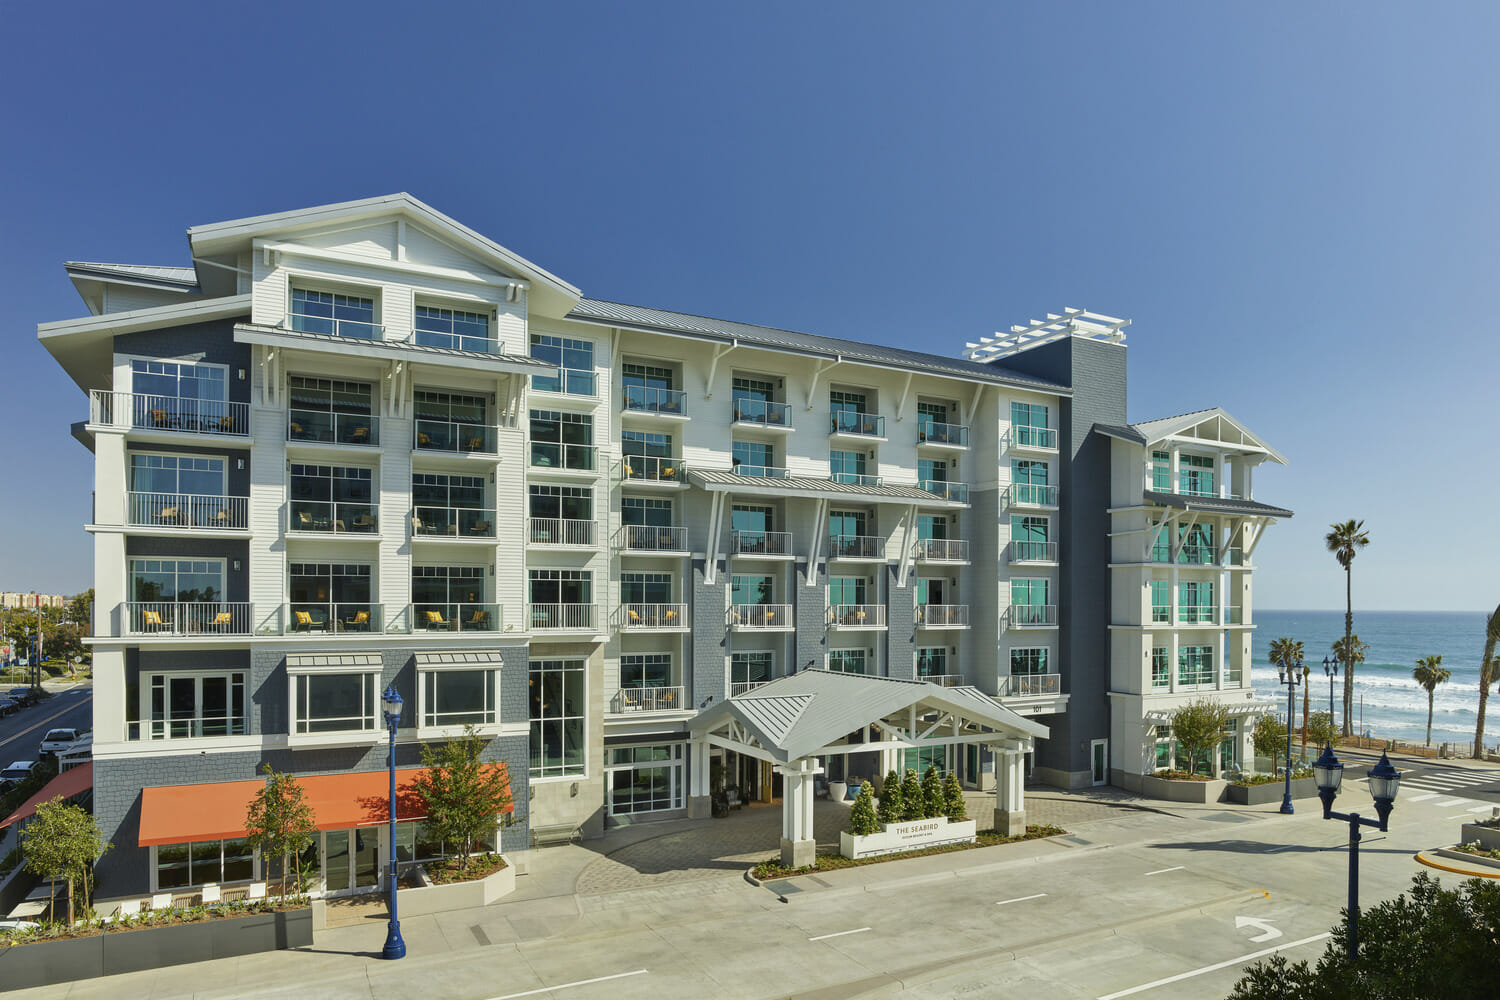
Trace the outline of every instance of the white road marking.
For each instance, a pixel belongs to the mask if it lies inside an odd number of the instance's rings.
[[[1019,897],[997,902],[996,905],[1005,905],[1012,903],[1046,897],[1047,893],[1040,893],[1023,897]]]
[[[1283,932],[1275,927],[1266,919],[1241,916],[1236,916],[1236,930],[1249,926],[1260,929],[1263,933],[1249,938],[1250,943],[1259,943],[1281,937]]]
[[[509,994],[493,998],[490,1000],[513,1000],[517,998],[536,995],[569,988],[628,977],[647,973],[648,969],[640,969],[634,971],[606,976],[580,981]]]
[[[1267,849],[1267,850],[1262,853],[1275,853],[1287,850],[1289,850],[1302,845],[1294,845],[1284,845]]]
[[[1448,808],[1458,806],[1466,806],[1471,804],[1470,800],[1462,798],[1455,798],[1445,801],[1434,803],[1435,806],[1442,808]]]
[[[1439,797],[1441,793],[1433,792],[1409,798],[1405,801],[1414,802],[1419,802]]]
[[[870,931],[871,927],[864,927],[858,929],[850,930],[808,938],[809,941],[817,941]]]
[[[1186,866],[1175,866],[1175,867],[1153,871],[1144,874],[1148,876],[1170,872],[1178,870],[1183,870]]]
[[[1320,934],[1263,950],[1219,963],[1110,994],[1101,996],[1096,1000],[1114,1000],[1225,968],[1241,964],[1276,952],[1329,938],[1331,933],[1325,932]]]

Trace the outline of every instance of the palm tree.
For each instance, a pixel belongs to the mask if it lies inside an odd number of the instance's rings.
[[[1357,633],[1333,641],[1331,648],[1334,656],[1340,664],[1364,664],[1371,647],[1366,643],[1362,642]]]
[[[1500,662],[1496,659],[1495,651],[1497,643],[1500,639],[1500,605],[1487,619],[1486,636],[1479,681],[1479,701],[1473,759],[1483,759],[1483,739],[1485,728],[1485,716],[1489,685],[1495,680],[1500,672]]]
[[[1332,524],[1325,538],[1327,549],[1334,554],[1346,573],[1346,601],[1345,634],[1346,641],[1352,638],[1352,563],[1358,551],[1369,544],[1368,534],[1363,530],[1363,521],[1350,520]],[[1353,661],[1346,661],[1343,710],[1342,735],[1351,736],[1351,708],[1354,690],[1353,685],[1354,665]]]
[[[1437,686],[1448,681],[1451,676],[1451,671],[1441,667],[1442,657],[1440,653],[1417,659],[1413,674],[1414,679],[1429,693],[1429,708],[1426,737],[1426,745],[1430,747],[1430,741],[1434,695]]]
[[[1270,662],[1284,673],[1290,673],[1295,665],[1302,662],[1304,658],[1304,643],[1289,636],[1272,640],[1269,652]],[[1304,708],[1304,727],[1302,737],[1303,746],[1305,751],[1306,740],[1305,721],[1307,714],[1307,704]],[[1293,720],[1289,717],[1287,724],[1290,731]],[[1305,702],[1308,697],[1305,690]],[[1292,767],[1289,759],[1288,768]]]

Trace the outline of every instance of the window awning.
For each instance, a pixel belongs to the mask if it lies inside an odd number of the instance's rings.
[[[416,652],[415,661],[419,670],[445,669],[476,669],[499,668],[503,666],[500,650],[468,650],[464,651],[448,651]]]
[[[92,788],[92,761],[61,772],[0,823],[0,830],[16,822],[34,815],[37,807],[59,796],[66,800]]]
[[[295,653],[286,655],[287,670],[294,673],[322,670],[355,670],[380,671],[384,663],[380,653],[338,653],[322,652],[320,653]]]
[[[144,846],[242,838],[246,835],[244,823],[249,805],[266,781],[260,778],[241,781],[143,788],[138,843]],[[342,829],[388,823],[389,771],[380,770],[297,777],[297,782],[306,792],[318,830]],[[397,820],[417,820],[425,817],[424,805],[414,788],[414,779],[424,768],[409,768],[396,770]],[[495,762],[487,766],[508,777],[507,765]]]

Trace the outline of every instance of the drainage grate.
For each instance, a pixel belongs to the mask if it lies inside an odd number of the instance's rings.
[[[1054,840],[1074,846],[1092,846],[1094,842],[1075,835],[1071,835],[1055,838]]]

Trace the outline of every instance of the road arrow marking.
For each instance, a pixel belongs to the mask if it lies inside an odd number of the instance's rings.
[[[1236,916],[1236,930],[1241,929],[1247,926],[1259,928],[1263,933],[1249,938],[1250,942],[1257,943],[1271,940],[1282,936],[1282,931],[1272,926],[1270,922],[1265,919],[1241,916]]]

